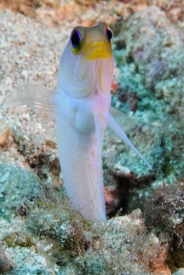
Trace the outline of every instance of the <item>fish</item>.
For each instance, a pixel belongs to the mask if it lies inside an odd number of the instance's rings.
[[[108,124],[120,137],[123,141],[129,145],[148,166],[151,170],[152,167],[131,142],[114,118],[119,112],[111,107],[111,93],[110,93],[114,67],[114,59],[112,50],[113,32],[107,24],[100,23],[91,27],[77,26],[72,31],[60,59],[58,71],[57,86],[55,91],[50,91],[39,85],[29,83],[23,85],[19,92],[15,92],[6,98],[6,106],[11,107],[16,107],[23,104],[29,105],[43,116],[49,112],[54,122],[56,133],[56,139],[60,164],[65,188],[74,210],[78,211],[84,218],[89,219],[95,222],[106,220],[106,215],[103,180],[102,159],[102,149],[104,132]]]

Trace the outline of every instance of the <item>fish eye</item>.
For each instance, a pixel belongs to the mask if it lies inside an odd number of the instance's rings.
[[[82,36],[80,31],[78,29],[74,29],[71,34],[70,39],[71,44],[73,48],[77,48],[82,40]]]
[[[110,43],[113,37],[113,33],[112,30],[108,27],[106,27],[105,31],[107,39],[109,40]]]

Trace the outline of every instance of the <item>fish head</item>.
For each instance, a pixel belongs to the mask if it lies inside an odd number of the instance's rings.
[[[112,44],[113,32],[105,23],[101,23],[97,25],[92,27],[85,27],[81,26],[75,27],[71,33],[69,40],[67,44],[61,57],[59,68],[58,77],[58,88],[65,92],[68,95],[74,98],[83,99],[92,95],[97,91],[101,93],[106,95],[110,94],[111,84],[114,65],[114,62],[112,50]]]

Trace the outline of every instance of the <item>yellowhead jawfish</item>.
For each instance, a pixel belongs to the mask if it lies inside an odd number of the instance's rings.
[[[56,133],[59,157],[62,173],[67,194],[75,210],[79,211],[85,218],[97,221],[102,221],[106,219],[105,203],[103,187],[102,154],[103,135],[107,124],[144,160],[147,165],[151,168],[145,159],[133,145],[113,117],[114,109],[110,107],[111,99],[110,91],[114,65],[114,60],[111,46],[113,35],[112,30],[104,23],[88,28],[80,26],[76,27],[72,32],[68,42],[62,54],[59,65],[57,85],[56,91],[52,92],[47,91],[43,88],[28,84],[24,85],[24,93],[16,93],[10,96],[7,100],[7,105],[12,105],[16,106],[25,103],[34,107],[40,106],[50,110],[54,115]]]

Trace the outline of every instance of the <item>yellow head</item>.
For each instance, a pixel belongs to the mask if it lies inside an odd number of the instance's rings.
[[[111,45],[113,34],[110,28],[104,23],[99,24],[88,28],[80,26],[76,27],[72,32],[69,40],[61,57],[61,58],[58,76],[58,86],[62,88],[67,94],[75,98],[84,98],[88,96],[95,91],[96,84],[102,91],[102,93],[109,93],[113,69],[114,64],[112,50]]]
[[[86,61],[99,59],[100,58],[105,59],[111,57],[112,55],[111,43],[113,35],[111,30],[106,24],[102,23],[101,23],[97,25],[89,28],[81,27],[80,26],[75,28],[74,29],[71,34],[70,39],[70,48],[72,52],[76,55],[80,55],[80,54],[86,57]]]

